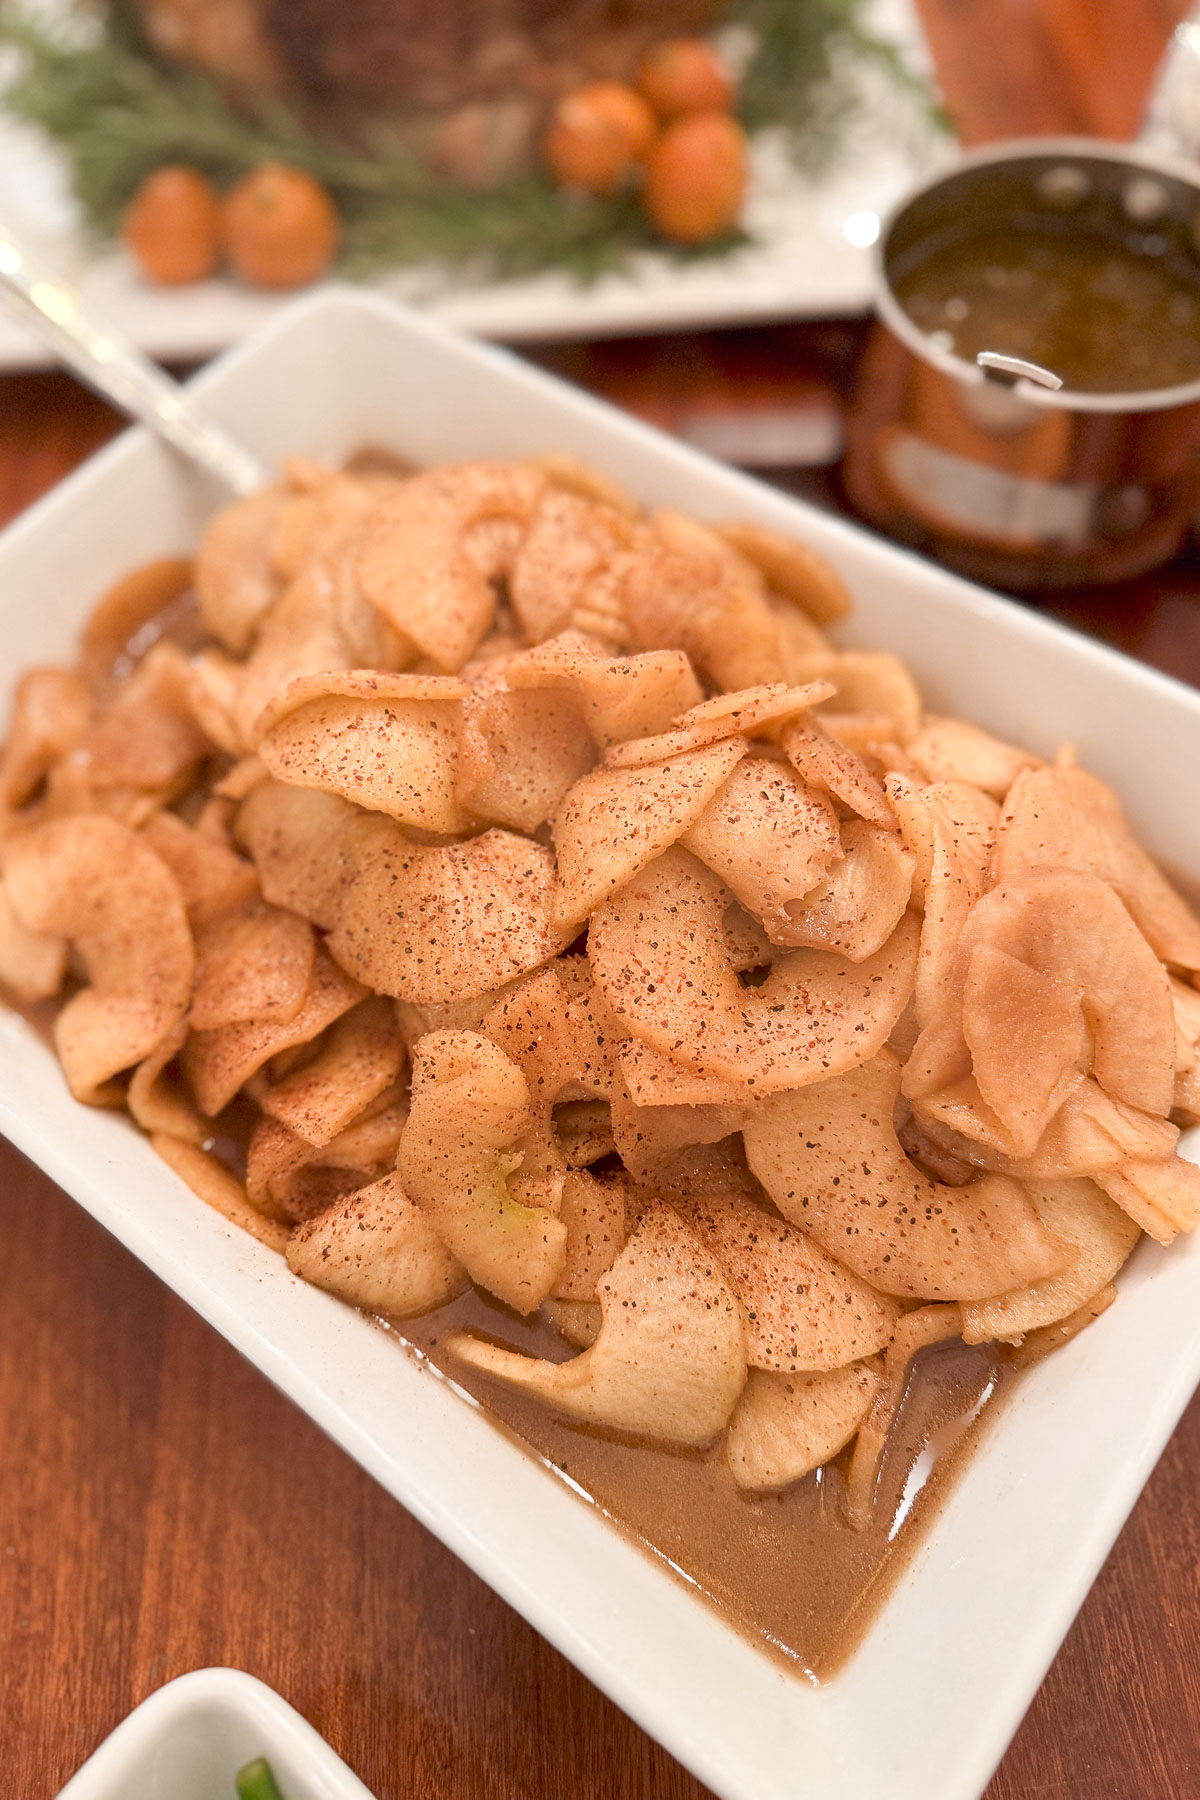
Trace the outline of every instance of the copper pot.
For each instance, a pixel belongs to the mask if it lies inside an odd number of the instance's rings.
[[[1151,108],[1152,129],[1133,147],[1080,138],[1022,140],[973,152],[904,201],[881,232],[877,256],[877,324],[866,352],[847,434],[844,482],[853,505],[884,530],[979,580],[1030,590],[1122,580],[1171,558],[1200,506],[1200,381],[1139,392],[1055,391],[1008,376],[1002,384],[919,328],[896,299],[895,272],[965,219],[1036,231],[1039,211],[1054,210],[1059,225],[1074,206],[1083,229],[1114,213],[1128,223],[1131,241],[1159,254],[1163,240],[1194,261],[1200,294],[1200,167],[1187,155],[1164,153],[1193,150],[1170,122],[1182,112],[1200,130],[1194,87],[1200,76],[1200,26],[1185,25]]]

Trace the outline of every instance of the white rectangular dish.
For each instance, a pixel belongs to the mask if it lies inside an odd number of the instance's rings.
[[[972,1459],[856,1656],[832,1683],[815,1690],[783,1671],[499,1432],[478,1409],[347,1307],[290,1277],[282,1261],[208,1211],[164,1166],[124,1119],[75,1104],[51,1053],[18,1016],[0,1012],[0,1127],[632,1716],[726,1800],[977,1800],[1200,1375],[1200,1235],[1165,1252],[1145,1243],[1122,1279],[1120,1302],[1093,1327],[1025,1377]],[[1045,753],[1073,738],[1085,763],[1118,787],[1147,846],[1194,878],[1200,875],[1200,696],[853,528],[768,490],[493,349],[470,343],[361,291],[328,290],[300,303],[196,381],[207,406],[271,462],[291,452],[336,459],[369,442],[423,462],[556,451],[590,460],[645,500],[712,517],[740,515],[805,538],[839,565],[859,604],[844,639],[901,651],[935,707],[952,708]],[[29,663],[67,659],[89,603],[130,565],[191,547],[213,498],[157,444],[135,431],[98,457],[0,537],[2,688]]]
[[[287,1800],[373,1800],[366,1788],[303,1717],[262,1681],[234,1669],[209,1668],[182,1675],[153,1693],[122,1721],[60,1792],[57,1800],[234,1800],[234,1778],[241,1766],[265,1756]]]

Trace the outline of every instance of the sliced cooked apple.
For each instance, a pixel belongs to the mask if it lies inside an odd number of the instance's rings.
[[[578,609],[583,609],[616,558],[634,540],[635,532],[628,516],[618,509],[581,494],[566,491],[553,482],[540,497],[514,557],[508,580],[508,592],[527,643],[540,644],[567,629]]]
[[[977,1166],[993,1168],[1024,1181],[1054,1180],[1090,1176],[1123,1160],[1160,1160],[1173,1154],[1179,1130],[1168,1121],[1116,1102],[1090,1077],[1078,1076],[1029,1157],[1006,1154],[1008,1135],[985,1106],[973,1079],[951,1085],[928,1099],[916,1103],[915,1113],[922,1125],[945,1139],[948,1133],[954,1140],[952,1148]],[[985,1115],[995,1127],[990,1137],[983,1128]]]
[[[1081,1005],[1082,991],[985,942],[971,952],[963,985],[962,1028],[980,1098],[1006,1128],[1015,1147],[1032,1154],[1088,1058],[1090,1049],[1087,1025]]]
[[[493,991],[459,1000],[433,1003],[414,1004],[404,1001],[395,1001],[396,1014],[405,1044],[410,1054],[421,1037],[434,1030],[479,1030],[489,1010],[520,986],[525,977],[519,977]]]
[[[797,721],[787,726],[781,736],[781,747],[808,787],[829,794],[857,816],[886,830],[895,831],[896,820],[881,782],[860,756],[837,740],[821,722],[818,715],[809,719]]]
[[[757,566],[771,587],[799,607],[820,626],[833,623],[850,613],[852,602],[846,586],[831,564],[806,544],[766,527],[743,521],[726,521],[714,529],[735,549]]]
[[[568,792],[554,822],[558,880],[555,898],[555,917],[566,924],[579,925],[612,893],[670,845],[700,816],[747,750],[744,741],[736,737],[662,762],[629,769],[599,769],[582,777]]]
[[[371,1312],[397,1318],[413,1317],[447,1303],[466,1283],[466,1273],[435,1232],[422,1211],[405,1194],[394,1173],[348,1196],[290,1233],[285,1252],[289,1268],[299,1277]]]
[[[1191,970],[1200,970],[1200,921],[1133,837],[1117,797],[1104,783],[1081,769],[1052,766],[1021,773],[1008,795],[996,853],[995,878],[1003,883],[1018,871],[1033,866],[1066,868],[1099,877],[1118,894],[1157,955],[1166,962]]]
[[[268,777],[265,766],[255,754],[248,753],[240,756],[230,769],[214,783],[211,796],[197,820],[197,828],[206,831],[219,829],[224,837],[228,840],[232,823],[233,807],[220,805],[222,801],[232,802],[235,806]]]
[[[455,798],[464,701],[471,693],[466,684],[445,676],[411,675],[354,670],[305,676],[293,681],[268,707],[257,724],[256,750],[272,777],[292,785],[335,793],[368,810],[385,814],[404,825],[431,833],[452,834],[467,830],[471,820]]]
[[[929,783],[965,783],[982,790],[998,800],[1003,800],[1017,776],[1025,770],[1042,766],[1041,759],[1001,740],[977,726],[958,718],[928,715],[921,732],[907,744],[908,756]]]
[[[580,1349],[588,1349],[596,1340],[600,1331],[602,1319],[600,1303],[596,1301],[549,1300],[543,1304],[542,1314],[567,1342]]]
[[[1021,1346],[1012,1352],[1012,1363],[1019,1369],[1026,1368],[1063,1346],[1102,1315],[1117,1299],[1117,1288],[1111,1284],[1101,1290],[1067,1318],[1028,1334]]]
[[[195,653],[182,664],[180,669],[181,687],[190,714],[206,738],[227,756],[239,757],[244,748],[244,741],[236,720],[237,705],[242,676],[242,665],[218,649],[209,648]]]
[[[289,496],[278,487],[271,487],[221,509],[206,528],[194,562],[194,581],[202,624],[239,656],[247,651],[259,625],[282,591],[282,580],[270,557],[272,534],[289,502]]]
[[[717,563],[726,570],[730,579],[755,593],[765,593],[766,585],[762,570],[756,562],[741,552],[720,530],[674,508],[660,508],[651,515],[651,528],[656,538],[670,549]]]
[[[722,925],[722,938],[732,966],[739,975],[762,969],[772,960],[775,952],[760,923],[735,902],[726,912]]]
[[[1188,1126],[1200,1124],[1200,1053],[1189,1069],[1177,1072],[1173,1097],[1172,1116],[1174,1120]]]
[[[623,1248],[627,1235],[627,1183],[620,1180],[599,1181],[584,1170],[569,1171],[563,1183],[560,1215],[567,1232],[566,1258],[552,1288],[554,1299],[583,1302],[595,1300],[598,1283]]]
[[[1177,1040],[1175,1085],[1171,1117],[1178,1123],[1189,1125],[1200,1124],[1200,994],[1195,987],[1172,978],[1171,985]]]
[[[832,684],[820,681],[793,686],[777,681],[717,694],[693,706],[677,718],[668,732],[611,745],[604,758],[608,767],[633,767],[674,757],[722,740],[737,737],[773,737],[792,721],[805,716],[810,708],[833,695]]]
[[[37,936],[71,941],[83,961],[90,983],[61,1007],[54,1024],[55,1045],[73,1095],[85,1103],[103,1103],[105,1086],[116,1074],[142,1061],[182,1020],[192,987],[196,956],[180,890],[173,876],[138,833],[109,816],[85,814],[36,825],[13,838],[6,847],[4,890],[18,926]]]
[[[1033,1155],[1040,1133],[1038,1122],[1053,1115],[1061,1072],[1074,1057],[1079,1074],[1090,1070],[1110,1095],[1141,1111],[1166,1115],[1174,1090],[1175,1028],[1167,974],[1113,891],[1095,876],[1064,869],[1021,869],[977,902],[967,920],[940,998],[906,1066],[904,1088],[909,1099],[932,1111],[937,1097],[971,1074],[972,1058],[964,1027],[969,974],[977,1004],[969,1008],[973,1041],[989,1071],[989,1109],[1009,1136],[985,1139],[1020,1157]],[[1054,1025],[1032,1062],[1018,1059],[1012,1035],[1020,1005],[1019,990],[1036,984],[1036,976],[1000,980],[996,970],[1012,967],[979,955],[996,950],[1059,984],[1050,1015]],[[946,1123],[975,1136],[968,1111]],[[1027,1055],[1040,1028],[1031,1025],[1022,1032]],[[1078,1012],[1072,1024],[1071,994],[1078,995]],[[988,994],[998,1003],[991,1012],[982,1005]]]
[[[478,1027],[525,1073],[535,1112],[546,1118],[561,1099],[609,1098],[615,1079],[611,1056],[616,1043],[614,1025],[591,978],[584,958],[560,958],[547,968],[530,975],[496,998]]]
[[[1035,1154],[1027,1160],[1030,1178],[1091,1173],[1116,1161],[1162,1162],[1173,1154],[1179,1131],[1166,1120],[1113,1099],[1090,1077],[1074,1091],[1046,1130]],[[1013,1165],[1012,1172],[1023,1178],[1026,1169]]]
[[[734,576],[727,546],[697,552],[657,544],[631,552],[620,571],[618,593],[632,644],[639,650],[678,649],[686,652],[696,669],[716,687],[735,689],[774,679],[784,665],[786,638],[759,577],[743,583]]]
[[[194,717],[188,696],[188,663],[181,650],[167,638],[153,645],[97,717],[79,745],[77,766],[95,792],[106,794],[128,790],[143,794],[173,794],[183,788],[211,747]]]
[[[562,1146],[549,1116],[535,1109],[530,1123],[519,1135],[513,1147],[515,1169],[508,1179],[507,1190],[513,1203],[532,1209],[543,1209],[557,1217],[561,1212],[564,1186],[569,1172]]]
[[[165,1135],[199,1146],[211,1136],[211,1124],[202,1118],[179,1081],[168,1076],[168,1069],[178,1056],[187,1037],[187,1023],[181,1022],[133,1072],[125,1097],[129,1113],[147,1135]]]
[[[300,1011],[311,984],[314,956],[314,936],[308,921],[289,911],[271,905],[255,894],[195,928],[196,970],[189,1019],[194,1030],[207,1030],[248,1021],[285,1023]]]
[[[409,1108],[392,1091],[319,1146],[312,1144],[269,1115],[261,1118],[249,1141],[245,1183],[249,1200],[265,1215],[301,1223],[319,1215],[354,1191],[392,1171]]]
[[[404,1071],[406,1055],[393,1008],[385,997],[372,996],[344,1015],[330,1028],[328,1040],[315,1058],[296,1071],[267,1086],[258,1096],[263,1111],[312,1145],[322,1147],[392,1088]]]
[[[199,928],[257,892],[259,885],[254,867],[219,838],[206,831],[188,827],[172,813],[157,812],[141,830],[145,840],[176,877],[192,928]]]
[[[568,1170],[587,1168],[616,1152],[611,1120],[611,1110],[607,1102],[599,1100],[564,1101],[553,1109],[553,1125]]]
[[[906,744],[919,730],[922,722],[922,707],[919,693],[908,671],[898,658],[888,652],[868,651],[831,651],[813,653],[800,664],[798,675],[801,681],[828,681],[836,691],[836,706],[841,711],[884,716],[890,723],[888,735],[900,745]]]
[[[1179,1051],[1177,1067],[1185,1068],[1190,1066],[1191,1055],[1200,1043],[1200,991],[1184,982],[1171,977],[1171,988]]]
[[[999,810],[987,794],[962,783],[941,783],[921,790],[904,778],[891,776],[886,787],[905,844],[916,859],[912,886],[924,910],[915,997],[918,1022],[924,1027],[950,1002],[952,964],[970,910],[987,888]]]
[[[242,802],[236,818],[236,839],[252,858],[265,898],[327,929],[336,922],[342,889],[353,873],[358,854],[357,839],[363,814],[339,796],[268,780],[256,786]],[[387,821],[377,820],[385,836],[390,835]]]
[[[964,1188],[931,1182],[903,1153],[893,1123],[901,1066],[886,1048],[870,1062],[824,1083],[777,1096],[744,1123],[743,1133],[749,1165],[781,1212],[869,1284],[884,1293],[913,1298],[949,1300],[989,1298],[1063,1272],[1071,1253],[1043,1227],[1024,1188],[1010,1177],[991,1174]]]
[[[716,1144],[740,1129],[746,1108],[738,1105],[707,1102],[658,1103],[657,1094],[653,1105],[636,1105],[622,1080],[615,1085],[611,1098],[610,1115],[613,1145],[628,1171],[639,1181],[652,1181],[664,1173],[681,1153],[698,1145]],[[692,1071],[683,1070],[683,1076],[704,1081]]]
[[[464,703],[462,737],[458,753],[457,802],[475,817],[529,834],[553,818],[571,787],[591,769],[596,759],[595,745],[571,696],[555,691],[510,691],[502,686],[473,696]]]
[[[678,1062],[662,1051],[636,1038],[625,1037],[619,1047],[618,1057],[622,1077],[638,1113],[684,1108],[700,1111],[730,1111],[737,1115],[738,1124],[743,1113],[754,1109],[758,1102],[754,1091],[743,1078],[712,1074],[694,1066]]]
[[[603,1324],[593,1346],[575,1358],[559,1365],[507,1351],[464,1333],[446,1338],[446,1348],[456,1358],[570,1416],[660,1442],[686,1446],[708,1444],[727,1422],[747,1377],[739,1302],[710,1254],[670,1207],[652,1203],[597,1289]]]
[[[567,1241],[566,1225],[544,1208],[521,1205],[512,1198],[508,1183],[521,1164],[515,1146],[532,1122],[529,1089],[522,1071],[495,1045],[477,1033],[441,1031],[429,1034],[416,1045],[410,1115],[400,1148],[396,1169],[404,1188],[475,1281],[520,1312],[532,1312],[549,1294],[565,1260]]]
[[[628,883],[592,917],[588,955],[606,1001],[635,1035],[670,1058],[743,1086],[756,1096],[822,1080],[873,1055],[887,1037],[910,996],[919,926],[909,914],[878,955],[856,965],[819,951],[797,950],[779,955],[762,985],[743,989],[732,966],[722,930],[730,895],[712,874],[686,852],[674,847]]]
[[[302,555],[288,553],[285,559],[294,570],[280,596],[265,615],[247,660],[241,666],[231,710],[233,724],[244,746],[250,748],[259,736],[258,722],[264,710],[297,678],[334,671],[404,669],[414,660],[414,652],[363,593],[354,568],[365,517],[374,507],[402,485],[392,480],[338,475],[326,478],[310,498]]]
[[[994,890],[976,910],[971,933],[1083,990],[1082,1006],[1093,1040],[1092,1066],[1097,1080],[1113,1096],[1147,1112],[1165,1114],[1170,1106],[1174,1057],[1174,1018],[1169,981],[1153,953],[1099,880],[1074,871],[1030,871]]]
[[[885,1299],[797,1229],[740,1194],[710,1182],[680,1186],[668,1177],[663,1192],[718,1260],[746,1309],[747,1360],[752,1368],[789,1372],[838,1369],[882,1349],[891,1337],[899,1310],[893,1301]]]
[[[881,950],[900,923],[909,904],[915,859],[893,831],[885,831],[862,820],[851,820],[840,829],[842,856],[832,867],[827,878],[801,898],[785,903],[786,922],[775,926],[774,941],[782,945],[814,948],[839,953],[854,962],[864,961]]]
[[[472,556],[466,540],[472,527],[491,519],[511,519],[527,527],[546,488],[546,477],[529,465],[477,462],[428,470],[381,498],[366,520],[357,557],[357,575],[364,593],[419,655],[429,658],[441,671],[457,672],[482,639],[494,615],[496,596],[488,570]]]
[[[0,985],[26,1005],[55,996],[61,987],[67,968],[69,945],[67,937],[31,931],[18,920],[0,880]]]
[[[561,453],[547,452],[524,459],[544,474],[552,489],[585,499],[612,510],[625,520],[635,522],[641,519],[642,507],[618,481],[592,464]]]
[[[238,820],[238,836],[254,858],[266,895],[329,930],[328,949],[348,971],[375,989],[420,1007],[492,993],[509,981],[546,962],[563,949],[571,933],[549,919],[554,879],[554,855],[540,844],[496,828],[461,843],[429,846],[413,843],[392,819],[360,811],[339,798],[264,782],[244,802]]]
[[[1064,1320],[1106,1288],[1126,1261],[1140,1235],[1140,1228],[1090,1180],[1028,1184],[1028,1191],[1039,1218],[1056,1238],[1076,1246],[1076,1260],[1059,1276],[989,1300],[962,1303],[963,1337],[968,1344],[997,1339],[1018,1340],[1026,1333]]]
[[[554,889],[554,859],[549,849],[517,835],[496,828],[463,842],[438,847],[412,844],[390,820],[361,821],[353,840],[357,853],[352,876],[340,889],[327,946],[344,968],[376,990],[418,1005],[467,998],[491,991],[551,959],[566,946],[571,933],[549,917]]]
[[[345,974],[319,946],[313,960],[311,983],[302,1008],[291,1019],[240,1023],[191,1034],[183,1053],[183,1062],[200,1110],[210,1116],[220,1113],[247,1079],[283,1050],[310,1043],[367,994],[364,988]]]
[[[726,1434],[726,1458],[735,1483],[742,1490],[759,1493],[780,1491],[832,1459],[853,1437],[868,1414],[882,1381],[878,1370],[861,1362],[847,1367],[806,1374],[778,1374],[752,1368]]]
[[[172,1135],[157,1133],[150,1136],[151,1147],[174,1171],[193,1193],[232,1224],[245,1231],[269,1248],[282,1253],[287,1243],[288,1227],[277,1220],[263,1216],[248,1200],[242,1183],[216,1159],[197,1146]]]
[[[827,800],[807,790],[787,765],[757,755],[743,759],[679,840],[729,887],[749,913],[761,922],[772,942],[794,944],[793,914],[843,856],[836,815]]]
[[[685,654],[679,650],[662,650],[612,659],[599,655],[577,634],[567,632],[513,658],[505,670],[510,688],[557,691],[570,696],[592,738],[602,747],[663,732],[677,717],[702,700],[702,691]]]
[[[84,677],[72,670],[47,668],[28,670],[18,682],[13,696],[11,720],[0,757],[0,807],[7,809],[25,806],[58,760],[79,746],[87,733],[94,716],[94,701]]]
[[[831,701],[822,706],[819,716],[823,728],[843,746],[863,758],[869,767],[881,766],[884,771],[897,771],[910,775],[916,772],[906,753],[894,740],[892,720],[885,714],[842,710],[838,703]]]
[[[1200,1220],[1200,1167],[1177,1155],[1162,1161],[1129,1161],[1096,1173],[1094,1180],[1147,1234],[1163,1245],[1169,1243],[1181,1232],[1191,1232]]]
[[[826,634],[796,605],[775,592],[767,591],[766,602],[780,631],[780,658],[778,669],[783,679],[792,684],[796,678],[796,670],[802,666],[805,658],[815,651],[827,650],[830,646]]]
[[[610,1023],[582,958],[561,958],[501,995],[480,1022],[479,1029],[521,1068],[530,1090],[531,1124],[516,1145],[523,1157],[521,1174],[509,1184],[513,1199],[560,1209],[568,1163],[553,1111],[560,1100],[607,1099],[614,1081],[609,1045]]]

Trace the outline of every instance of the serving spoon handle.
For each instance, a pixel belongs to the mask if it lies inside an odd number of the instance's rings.
[[[76,287],[40,263],[4,226],[0,225],[0,288],[18,301],[23,315],[64,364],[122,412],[142,422],[193,463],[239,496],[251,494],[269,483],[273,476],[259,458],[206,416],[187,391],[175,382],[85,303]]]

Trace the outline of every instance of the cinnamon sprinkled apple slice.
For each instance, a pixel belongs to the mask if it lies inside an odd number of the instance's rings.
[[[439,1031],[420,1039],[414,1058],[411,1111],[397,1158],[397,1172],[404,1188],[475,1281],[519,1312],[530,1313],[546,1298],[562,1268],[567,1248],[567,1227],[545,1207],[523,1205],[513,1198],[508,1180],[519,1171],[522,1159],[516,1146],[532,1122],[529,1088],[521,1069],[487,1039],[474,1032]]]
[[[694,1446],[707,1443],[725,1426],[747,1378],[740,1304],[712,1255],[668,1206],[653,1203],[596,1289],[603,1321],[594,1345],[566,1363],[553,1363],[510,1352],[463,1332],[446,1338],[446,1349],[460,1360],[572,1417],[665,1443]]]

